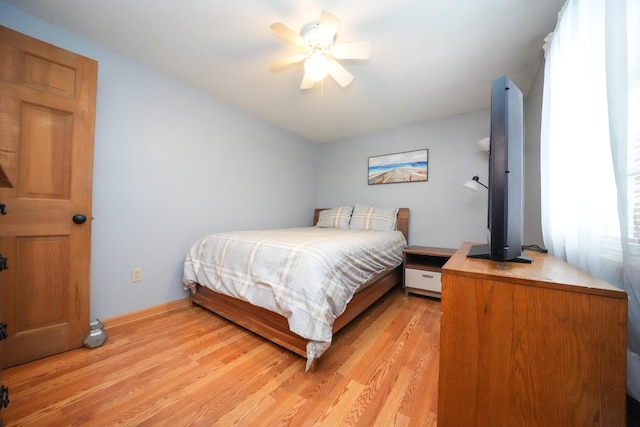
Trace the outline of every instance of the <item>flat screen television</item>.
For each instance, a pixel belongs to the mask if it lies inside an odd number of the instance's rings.
[[[489,244],[471,246],[467,257],[488,259],[496,261],[531,262],[531,259],[522,252],[523,216],[523,192],[524,146],[523,95],[519,88],[506,76],[496,78],[492,83],[491,92],[491,112],[488,191],[488,214]]]

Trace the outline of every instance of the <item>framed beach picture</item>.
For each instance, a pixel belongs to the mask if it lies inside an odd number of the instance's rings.
[[[419,150],[378,156],[369,157],[368,162],[368,184],[372,185],[392,183],[419,182],[428,180],[428,149]]]

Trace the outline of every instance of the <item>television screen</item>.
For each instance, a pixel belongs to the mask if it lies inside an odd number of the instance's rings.
[[[489,244],[472,246],[468,254],[469,257],[490,259],[496,261],[531,262],[531,259],[522,253],[523,211],[524,128],[523,115],[523,96],[519,88],[505,75],[492,81],[491,100],[491,120],[489,162],[488,210]]]

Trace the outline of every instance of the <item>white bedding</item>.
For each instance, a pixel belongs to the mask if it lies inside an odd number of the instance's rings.
[[[190,248],[185,259],[183,277],[184,286],[194,292],[196,283],[218,292],[237,298],[278,313],[287,318],[290,331],[310,340],[307,346],[308,368],[311,361],[321,355],[331,344],[333,322],[341,314],[359,286],[375,274],[398,265],[402,262],[402,251],[407,243],[401,231],[379,231],[307,227],[285,229],[218,233],[202,239]]]

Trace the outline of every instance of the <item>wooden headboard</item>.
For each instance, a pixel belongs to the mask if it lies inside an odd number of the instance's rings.
[[[409,215],[409,208],[399,208],[397,215],[397,226],[398,230],[402,232],[407,242],[409,241],[408,237]],[[316,208],[314,212],[314,217],[313,224],[314,226],[318,223],[319,215],[320,211],[326,210],[330,208]]]

